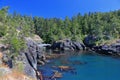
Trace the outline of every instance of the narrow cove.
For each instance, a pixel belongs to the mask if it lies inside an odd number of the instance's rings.
[[[44,77],[44,80],[56,80],[54,79],[59,80],[120,80],[120,76],[119,75],[120,71],[119,67],[120,69],[120,58],[116,58],[109,56],[105,56],[97,54],[93,52],[68,52],[63,54],[65,54],[65,55],[60,57],[56,59],[51,59],[50,62],[49,62],[43,66],[38,66],[39,69],[42,73]],[[57,71],[61,73],[62,75],[62,77],[61,78],[57,78],[51,79],[50,77],[53,75],[54,71]],[[56,66],[69,66],[73,69],[70,70],[66,70],[66,71],[53,67]]]

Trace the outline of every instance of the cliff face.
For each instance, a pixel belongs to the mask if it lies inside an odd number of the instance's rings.
[[[35,41],[34,41],[30,38],[26,38],[27,46],[27,48],[25,52],[21,53],[21,55],[25,58],[21,58],[24,59],[22,61],[24,64],[24,71],[25,73],[33,78],[37,78],[38,76],[37,66],[37,62],[38,56],[42,55],[43,52],[41,48],[40,50],[39,47]]]
[[[13,58],[6,54],[4,53],[7,51],[4,51],[2,55],[3,55],[3,57],[1,61],[7,65],[11,68],[15,69],[13,68],[18,69],[16,70],[24,73],[30,77],[36,80],[38,79],[40,75],[38,77],[37,64],[38,58],[39,60],[41,55],[42,57],[43,53],[43,50],[41,49],[40,48],[35,41],[31,38],[25,38],[27,47],[25,51],[21,51],[18,56]]]
[[[25,55],[26,59],[25,57],[27,64],[25,64],[25,70],[24,68],[25,73],[33,77],[34,79],[36,77],[37,63],[37,44],[31,39],[27,39],[27,45],[28,47],[24,55]]]

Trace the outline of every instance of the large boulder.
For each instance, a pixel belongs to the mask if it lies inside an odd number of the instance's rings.
[[[83,43],[84,43],[86,47],[93,48],[91,47],[95,46],[95,42],[97,38],[95,38],[97,37],[93,35],[89,35],[84,38]]]
[[[116,43],[106,44],[102,45],[93,47],[93,50],[101,54],[111,55],[115,55],[120,56],[120,42],[118,41],[114,42]]]
[[[61,50],[66,50],[64,51],[69,50],[81,50],[85,49],[85,47],[83,43],[69,40],[59,40],[61,41],[57,41],[52,44],[51,49],[56,50],[56,49]]]
[[[56,49],[62,49],[63,45],[63,43],[61,42],[55,42],[51,45],[51,49],[55,50]]]

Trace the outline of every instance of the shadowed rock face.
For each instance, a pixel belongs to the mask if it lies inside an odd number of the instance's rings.
[[[37,62],[39,58],[42,58],[39,56],[43,56],[43,49],[40,49],[43,47],[39,47],[37,43],[31,38],[25,38],[27,47],[25,51],[21,52],[23,51],[20,52],[18,56],[14,56],[12,57],[6,54],[7,52],[6,53],[7,50],[4,51],[5,55],[4,53],[2,56],[1,64],[2,62],[5,63],[7,65],[8,65],[9,68],[12,68],[17,67],[15,66],[20,63],[23,65],[21,67],[23,72],[27,74],[29,76],[37,80],[38,75],[37,72],[38,74],[37,69],[37,63],[39,62]],[[11,55],[13,54],[11,53],[10,53]]]
[[[15,67],[16,63],[20,63],[19,62],[21,63],[23,68],[23,72],[29,76],[35,79],[37,79],[36,75],[37,65],[37,53],[36,49],[37,45],[32,39],[26,39],[27,48],[26,51],[22,52],[20,52],[18,56],[13,58],[16,59],[12,61],[13,63],[13,67]],[[10,64],[10,62],[7,62],[11,59],[7,58],[8,59],[6,63]]]
[[[26,39],[27,48],[24,52],[20,52],[20,53],[15,59],[16,62],[21,62],[23,67],[23,72],[27,74],[29,76],[35,79],[37,79],[37,75],[36,77],[37,73],[36,75],[37,71],[36,73],[37,69],[37,61],[38,57],[37,56],[42,54],[42,49],[38,49],[38,47],[36,43],[37,42],[34,42],[31,38],[27,38],[29,39]],[[6,57],[3,58],[9,59],[5,62],[9,65],[11,63],[9,61],[11,60]]]
[[[93,47],[93,50],[101,54],[112,55],[120,56],[120,42],[117,41],[116,43],[108,44],[110,45],[106,44],[99,46],[97,46]]]
[[[51,47],[51,49],[56,50],[56,49],[61,50],[66,50],[64,51],[69,50],[70,52],[70,50],[74,51],[75,50],[84,50],[85,48],[84,44],[82,44],[82,43],[69,40],[61,40],[63,41],[54,42]]]
[[[98,53],[107,55],[111,55],[120,56],[120,39],[113,43],[101,45],[100,46],[96,46],[95,42],[97,39],[98,38],[92,35],[88,35],[88,36],[84,38],[83,43],[84,43],[86,47],[88,47],[92,50]]]
[[[95,42],[97,38],[96,37],[92,35],[88,35],[88,36],[84,38],[83,43],[84,43],[86,47],[93,48],[91,47],[95,46]]]
[[[39,46],[36,44],[38,43],[36,43],[31,39],[26,39],[28,48],[27,48],[26,52],[21,55],[26,58],[23,59],[23,62],[25,62],[24,67],[25,65],[24,71],[25,73],[34,78],[36,78],[37,73],[36,75],[37,65],[37,60],[39,57],[38,56],[42,55],[42,49],[39,49]]]

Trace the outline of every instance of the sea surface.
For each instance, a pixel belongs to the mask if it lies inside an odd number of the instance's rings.
[[[43,79],[46,80],[120,80],[120,58],[110,56],[100,55],[96,53],[92,52],[68,52],[63,54],[65,54],[66,55],[59,57],[60,58],[50,60],[47,64],[43,66],[39,66],[39,69],[42,73],[45,78]],[[47,78],[53,75],[54,71],[60,71],[58,72],[62,73],[62,78],[59,78],[53,79]],[[69,66],[73,69],[71,70],[66,70],[68,71],[60,70],[61,69],[54,67],[53,69],[53,66],[61,66],[61,65],[65,66]]]

